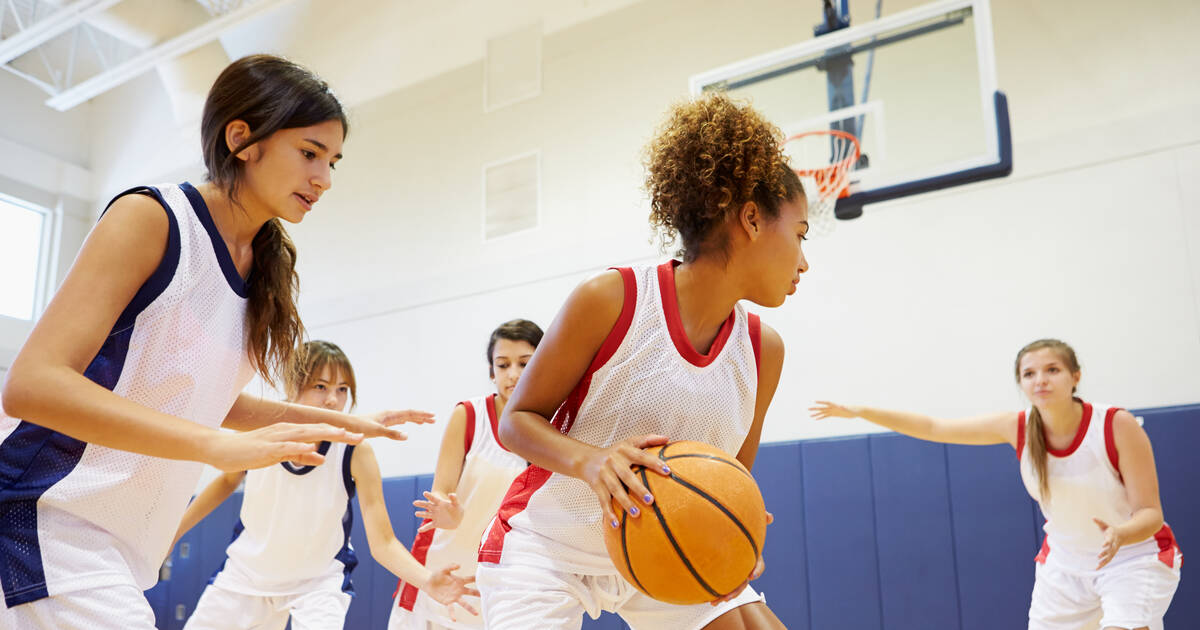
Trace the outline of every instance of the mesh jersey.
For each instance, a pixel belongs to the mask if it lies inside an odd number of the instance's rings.
[[[1098,562],[1096,556],[1104,541],[1104,536],[1092,519],[1098,518],[1113,526],[1127,521],[1133,513],[1119,470],[1118,450],[1112,436],[1114,416],[1120,408],[1082,402],[1083,410],[1081,422],[1073,442],[1064,450],[1048,449],[1047,458],[1050,498],[1042,501],[1038,477],[1029,452],[1024,449],[1028,412],[1019,413],[1017,450],[1022,480],[1028,492],[1039,504],[1046,519],[1044,543],[1036,560],[1043,563],[1048,560],[1063,568],[1081,571],[1094,570]],[[1121,547],[1112,561],[1116,564],[1126,558],[1145,554],[1158,555],[1168,566],[1173,565],[1176,547],[1172,531],[1166,524],[1153,538]]]
[[[297,466],[289,462],[247,472],[243,502],[225,562],[209,582],[224,589],[249,595],[272,596],[301,594],[324,588],[338,588],[352,594],[350,573],[358,563],[349,538],[353,520],[350,502],[356,492],[350,471],[354,447],[339,443],[322,442],[317,450],[327,458],[320,466]]]
[[[464,510],[461,524],[455,529],[431,529],[417,535],[412,549],[413,555],[425,565],[435,569],[456,563],[461,567],[455,574],[474,575],[482,533],[494,515],[513,479],[527,468],[527,461],[501,446],[498,437],[498,419],[495,407],[495,394],[461,402],[467,414],[464,464],[455,492]],[[458,628],[482,627],[482,617],[458,614],[456,623],[451,622],[449,612],[444,606],[402,581],[398,585],[398,607],[410,610],[418,610],[441,625]]]
[[[161,459],[90,444],[23,420],[0,416],[0,575],[8,607],[81,589],[131,583],[144,590],[152,586],[201,471],[201,463]],[[83,376],[119,395],[144,406],[211,427],[219,426],[252,374],[245,343],[246,288],[198,191],[187,183],[126,191],[151,196],[165,208],[169,222],[167,248],[160,263],[121,314]]]
[[[736,456],[754,420],[758,379],[759,321],[737,305],[723,324],[707,355],[701,355],[691,346],[681,323],[674,283],[674,260],[656,267],[620,269],[626,290],[621,315],[580,382],[556,413],[552,423],[568,437],[603,448],[624,439],[643,434],[663,434],[674,440],[694,440],[708,443]],[[595,495],[584,481],[532,466],[515,480],[483,539],[479,561],[523,565],[580,574],[602,575],[616,572],[605,549],[600,521],[602,513]]]

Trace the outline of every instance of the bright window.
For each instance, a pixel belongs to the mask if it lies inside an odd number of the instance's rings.
[[[17,203],[9,198],[0,197],[0,267],[3,271],[4,283],[0,291],[0,315],[27,320],[33,319],[38,296],[39,266],[43,241],[44,212]]]

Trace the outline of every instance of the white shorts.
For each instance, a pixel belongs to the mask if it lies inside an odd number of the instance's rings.
[[[206,587],[189,619],[184,626],[184,630],[284,630],[290,616],[293,630],[342,630],[351,600],[351,596],[339,590],[326,589],[292,595],[268,596],[242,594],[210,584]]]
[[[9,608],[0,608],[0,630],[155,630],[154,615],[143,593],[130,583],[81,590],[42,599]]]
[[[714,606],[707,603],[683,606],[659,602],[638,591],[618,574],[602,575],[580,575],[527,567],[479,563],[476,574],[476,584],[482,595],[483,614],[488,630],[580,630],[585,612],[595,620],[603,610],[616,613],[634,630],[699,630],[723,614],[740,606],[766,600],[749,586],[734,600]]]
[[[1029,615],[1029,630],[1074,630],[1085,627],[1111,627],[1129,629],[1147,627],[1151,630],[1163,630],[1163,617],[1179,584],[1181,559],[1177,552],[1173,568],[1165,565],[1155,556],[1139,556],[1115,565],[1111,564],[1098,571],[1076,572],[1065,570],[1051,562],[1037,565]]]

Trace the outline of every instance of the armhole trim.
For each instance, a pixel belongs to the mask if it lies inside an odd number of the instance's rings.
[[[467,414],[464,436],[464,457],[470,450],[473,443],[476,419],[474,408],[470,401],[463,401],[458,404],[463,406]]]
[[[1026,411],[1021,411],[1018,415],[1016,450],[1017,459],[1020,460],[1022,456],[1025,444],[1026,432]]]
[[[1108,458],[1119,479],[1123,482],[1123,478],[1119,466],[1119,455],[1114,437],[1114,428],[1115,414],[1122,409],[1115,407],[1110,407],[1106,413],[1104,423],[1104,437],[1106,450]]]

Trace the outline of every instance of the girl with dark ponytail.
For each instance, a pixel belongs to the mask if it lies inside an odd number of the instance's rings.
[[[328,188],[347,128],[344,110],[323,81],[300,66],[275,56],[256,55],[233,62],[216,80],[204,108],[201,131],[208,183],[132,187],[109,203],[63,283],[10,368],[0,401],[0,580],[4,593],[0,629],[70,628],[151,630],[155,619],[141,592],[154,584],[204,462],[227,472],[262,467],[285,461],[311,466],[324,461],[315,444],[324,441],[355,443],[370,436],[405,437],[391,424],[432,421],[429,413],[406,411],[361,415],[261,399],[241,393],[255,372],[274,385],[305,332],[296,309],[295,250],[280,221],[299,222]]]
[[[814,417],[859,417],[913,437],[936,442],[977,445],[1007,443],[1015,448],[1024,485],[1046,516],[1045,539],[1036,560],[1036,575],[1029,614],[1029,630],[1053,630],[1095,626],[1096,619],[1103,630],[1162,630],[1162,620],[1178,584],[1183,558],[1171,530],[1164,522],[1153,455],[1147,434],[1132,414],[1119,407],[1087,402],[1074,395],[1082,373],[1073,348],[1058,339],[1038,339],[1018,352],[1014,368],[1016,380],[1032,405],[1025,411],[1000,413],[959,420],[942,419],[911,413],[837,404],[820,400],[811,410]]]

